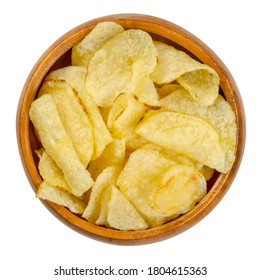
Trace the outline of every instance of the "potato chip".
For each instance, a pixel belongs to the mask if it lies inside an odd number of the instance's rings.
[[[140,30],[129,29],[114,36],[110,39],[98,50],[90,61],[86,78],[86,86],[89,93],[98,106],[105,107],[110,107],[120,93],[132,93],[133,66],[135,61],[142,60],[144,67],[140,70],[148,75],[153,71],[157,63],[157,51],[149,34]]]
[[[168,110],[187,114],[203,118],[211,124],[219,134],[221,143],[223,148],[225,152],[226,161],[226,165],[223,171],[225,173],[230,170],[235,160],[236,139],[237,131],[235,115],[231,107],[227,101],[219,94],[217,98],[213,105],[206,107],[199,104],[195,101],[183,87],[177,86],[171,93],[160,100],[162,107]]]
[[[121,25],[119,25],[113,22],[102,22],[97,24],[89,34],[80,42],[74,46],[73,45],[72,52],[72,65],[83,66],[87,67],[89,63],[89,62],[97,50],[108,40],[113,36],[125,30],[124,29]]]
[[[50,80],[44,82],[39,92],[39,95],[46,94],[52,94],[59,114],[65,129],[72,141],[74,148],[78,155],[82,163],[87,167],[93,153],[93,137],[92,126],[87,115],[83,109],[73,89],[66,81],[58,80]]]
[[[29,116],[33,124],[40,141],[48,154],[56,163],[62,171],[67,182],[70,187],[73,194],[77,196],[81,196],[85,192],[93,185],[93,181],[89,173],[79,158],[73,146],[72,142],[63,125],[52,94],[45,94],[32,102],[29,112]]]
[[[186,114],[169,111],[152,111],[151,109],[137,126],[136,133],[147,139],[148,141],[166,148],[171,149],[178,153],[183,154],[192,159],[217,170],[220,172],[226,172],[226,163],[225,152],[221,144],[220,137],[216,130],[206,121],[204,119]]]
[[[179,164],[169,169],[164,175],[163,175],[155,192],[154,191],[150,198],[150,203],[152,207],[155,211],[164,215],[170,216],[183,214],[187,212],[193,208],[197,202],[199,202],[206,194],[206,182],[202,174],[193,167],[181,164]]]
[[[143,116],[147,109],[148,108],[131,94],[121,94],[116,100],[111,108],[108,116],[107,125],[110,130],[115,137],[126,138],[126,146],[130,148],[134,149],[141,143],[145,143],[147,140],[142,140],[140,136],[135,133],[135,127],[138,122]]]
[[[63,190],[50,185],[43,181],[40,185],[37,191],[36,196],[39,198],[53,202],[59,205],[67,207],[71,212],[78,214],[82,214],[86,206],[86,203],[82,200],[78,198],[71,194],[70,194]]]
[[[126,139],[124,138],[122,139],[114,139],[111,143],[107,145],[100,157],[90,162],[88,169],[93,179],[95,180],[100,173],[106,168],[113,165],[120,166],[122,167],[124,162],[125,157],[126,143]]]
[[[206,190],[206,183],[202,174],[193,167],[183,164],[179,164],[169,159],[162,156],[159,151],[146,149],[138,149],[130,155],[127,163],[118,178],[117,184],[122,192],[133,204],[142,215],[150,227],[158,226],[184,213],[197,202],[202,198]],[[181,205],[180,210],[176,205]],[[165,200],[165,206],[161,200]]]
[[[132,87],[131,92],[137,97],[139,101],[147,105],[152,106],[158,106],[160,105],[158,100],[159,98],[156,88],[151,78],[150,77],[150,73],[146,71],[146,67],[144,65],[145,61],[143,60],[138,60],[133,63],[133,70]]]
[[[100,213],[101,205],[101,200],[102,194],[105,189],[108,185],[115,184],[119,174],[121,170],[121,168],[117,166],[110,166],[103,170],[103,171],[97,178],[91,190],[89,201],[87,206],[83,214],[82,213],[82,217],[88,220],[90,222],[94,224],[97,219]]]
[[[44,181],[49,185],[56,187],[58,187],[66,191],[71,193],[71,190],[67,183],[61,170],[57,165],[55,161],[49,156],[43,148],[40,148],[42,149],[36,151],[36,155],[37,154],[39,158],[39,162],[38,166],[39,172]]]
[[[210,67],[195,60],[185,53],[176,49],[172,46],[165,44],[161,42],[155,41],[154,43],[158,52],[159,57],[158,64],[156,68],[151,75],[152,80],[156,83],[163,84],[171,82],[176,80],[190,93],[192,97],[202,105],[207,106],[213,104],[218,95],[219,89],[219,78],[215,70]]]
[[[111,196],[108,205],[107,222],[110,227],[121,230],[143,230],[148,228],[147,224],[140,214],[135,208],[132,204],[116,187],[112,185],[111,188]]]
[[[88,93],[85,86],[86,70],[85,68],[76,66],[67,66],[53,71],[47,76],[45,80],[51,80],[55,79],[64,80],[70,84],[76,91],[84,108],[88,116],[93,128],[93,133],[94,141],[93,152],[91,160],[93,160],[99,157],[105,148],[107,144],[108,144],[113,140],[103,120],[99,110],[97,106]]]

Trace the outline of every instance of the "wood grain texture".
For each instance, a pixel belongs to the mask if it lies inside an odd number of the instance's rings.
[[[107,21],[114,21],[120,24],[126,29],[133,28],[138,28],[148,32],[154,38],[172,45],[186,52],[193,57],[202,62],[207,64],[216,70],[220,78],[220,90],[232,107],[235,112],[238,130],[237,136],[236,159],[233,167],[228,174],[223,174],[215,173],[208,185],[208,193],[204,199],[192,210],[176,219],[159,227],[141,231],[122,231],[109,229],[91,224],[85,220],[69,211],[65,208],[50,202],[43,201],[43,203],[55,216],[68,226],[82,234],[95,239],[109,243],[131,245],[155,242],[174,236],[188,229],[197,223],[209,213],[219,202],[225,194],[231,185],[237,173],[242,159],[245,143],[246,130],[245,127],[245,115],[243,105],[239,91],[233,78],[228,69],[216,54],[206,45],[200,40],[192,34],[179,26],[162,19],[145,15],[135,14],[120,14],[98,18],[87,22],[73,29],[61,37],[51,46],[46,51],[34,66],[25,83],[20,99],[17,111],[17,140],[21,159],[28,179],[35,192],[42,180],[37,169],[37,160],[33,152],[39,145],[33,131],[29,118],[28,113],[31,103],[37,95],[37,92],[44,78],[49,71],[70,64],[70,58],[72,46],[83,39],[94,27],[98,22]]]

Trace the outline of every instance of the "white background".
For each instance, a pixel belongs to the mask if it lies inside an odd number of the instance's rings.
[[[164,276],[165,279],[243,279],[259,279],[260,228],[259,223],[260,192],[259,175],[259,127],[260,111],[259,42],[260,26],[258,1],[196,0],[171,1],[163,0],[131,0],[127,1],[105,0],[86,1],[76,0],[15,1],[9,0],[0,3],[0,25],[1,31],[0,58],[0,132],[0,213],[1,217],[0,242],[0,279],[73,279],[73,277],[58,277],[53,275],[53,270],[59,266],[66,268],[76,266],[84,268],[97,267],[104,268],[110,265],[116,268],[120,267],[146,269],[150,266],[206,266],[209,274],[205,277],[176,277]],[[218,55],[230,70],[240,90],[244,104],[247,120],[247,142],[243,160],[239,172],[228,193],[213,211],[197,225],[176,237],[160,242],[142,246],[117,246],[90,239],[75,232],[56,219],[35,197],[22,168],[18,151],[16,137],[16,111],[20,95],[25,81],[34,64],[46,49],[58,38],[69,30],[84,22],[97,17],[117,13],[141,13],[160,17],[173,22],[188,30],[201,39]],[[132,276],[119,279],[146,279]],[[104,279],[96,276],[84,279]],[[149,277],[153,279],[164,279],[160,276]]]

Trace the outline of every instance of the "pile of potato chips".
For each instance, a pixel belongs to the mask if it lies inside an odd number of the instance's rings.
[[[212,68],[193,59],[185,53],[167,44],[153,40],[148,33],[138,29],[126,30],[121,26],[113,22],[103,22],[98,24],[84,39],[72,48],[71,65],[55,70],[48,74],[39,90],[37,98],[31,104],[29,115],[42,148],[36,151],[39,158],[38,170],[43,180],[37,191],[37,197],[62,205],[91,223],[120,230],[141,230],[161,225],[192,209],[206,195],[208,182],[215,170],[225,174],[231,169],[235,159],[236,139],[237,130],[235,116],[229,104],[219,93],[219,77]]]

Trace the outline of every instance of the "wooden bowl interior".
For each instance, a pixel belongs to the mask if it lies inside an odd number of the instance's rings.
[[[43,55],[32,70],[25,84],[20,100],[17,113],[17,135],[20,153],[24,168],[28,178],[35,192],[42,180],[37,170],[38,160],[33,151],[39,148],[41,144],[38,141],[28,117],[28,111],[31,103],[37,96],[38,90],[45,76],[51,71],[71,64],[71,50],[72,46],[83,39],[93,28],[99,22],[108,20],[114,21],[122,25],[125,29],[134,28],[138,28],[148,32],[155,39],[170,44],[183,51],[203,63],[207,64],[216,70],[220,78],[220,92],[231,105],[236,115],[238,130],[237,143],[237,154],[235,163],[231,171],[227,174],[219,174],[217,171],[208,183],[208,194],[201,202],[196,205],[194,209],[178,218],[159,227],[141,231],[120,231],[94,225],[79,216],[72,213],[64,207],[46,201],[42,201],[45,206],[58,218],[63,222],[75,230],[90,237],[103,241],[124,244],[142,244],[161,240],[180,233],[194,225],[209,213],[218,203],[224,195],[230,186],[238,170],[243,153],[245,138],[245,119],[242,101],[237,87],[231,75],[221,60],[203,43],[196,37],[180,27],[167,21],[153,17],[141,15],[124,14],[104,17],[90,21],[75,28],[56,41]]]

